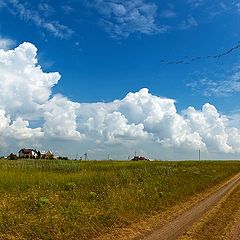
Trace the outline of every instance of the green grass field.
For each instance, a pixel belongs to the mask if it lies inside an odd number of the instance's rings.
[[[195,194],[203,191],[221,182],[240,171],[240,161],[167,162],[102,162],[90,161],[86,162],[50,160],[20,160],[14,161],[0,160],[0,239],[89,239],[110,231],[117,227],[123,227],[163,211],[189,198]]]

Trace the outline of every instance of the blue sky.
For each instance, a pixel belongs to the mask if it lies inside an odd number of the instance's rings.
[[[239,101],[240,85],[239,54],[240,48],[233,51],[228,55],[217,58],[211,57],[221,54],[238,45],[240,38],[239,28],[240,18],[240,1],[220,1],[188,0],[177,1],[117,0],[106,1],[102,0],[36,1],[6,0],[0,0],[0,47],[6,51],[14,48],[25,42],[31,42],[37,49],[37,59],[44,72],[60,72],[61,79],[50,86],[49,102],[55,96],[62,96],[70,102],[74,102],[83,105],[88,102],[90,107],[99,102],[112,104],[115,99],[123,100],[128,93],[138,93],[140,89],[147,88],[151,96],[176,100],[174,105],[179,116],[184,117],[184,112],[191,106],[201,113],[203,104],[209,103],[217,109],[219,116],[227,117],[230,122],[227,126],[232,125],[239,131],[238,119],[240,107]],[[3,106],[6,115],[10,115],[10,125],[19,117],[28,122],[31,128],[46,128],[46,114],[35,118],[20,114],[16,114],[17,110],[9,110],[8,106]],[[158,143],[166,150],[165,145],[160,143],[165,141],[162,132],[148,131],[148,126],[144,125],[147,119],[140,122],[131,119],[129,114],[116,108],[114,112],[120,112],[127,120],[127,124],[143,124],[143,131],[153,135],[148,144],[150,146]],[[103,152],[109,151],[107,143],[94,137],[90,139],[80,141],[84,148],[80,150],[94,152],[98,148]],[[73,130],[85,135],[83,128],[87,124],[81,119],[91,119],[90,115],[82,117],[82,107],[75,116],[76,126]],[[44,133],[45,140],[50,142],[57,152],[60,147],[59,139],[49,137]],[[122,144],[116,142],[113,149],[112,155],[121,157]],[[143,140],[136,148],[141,152],[149,155],[155,151],[153,146],[147,150],[142,147]],[[27,143],[45,148],[41,141],[31,136]],[[8,151],[20,147],[14,139],[6,144]],[[230,157],[237,157],[238,147],[232,146],[228,138],[225,143],[236,150],[224,152],[236,155]],[[221,152],[219,148],[209,151],[208,142],[202,141],[206,146],[206,152]],[[63,153],[78,154],[76,148]],[[166,64],[170,61],[185,61],[179,64]],[[93,139],[97,141],[98,146],[92,143]],[[176,158],[171,153],[167,158]],[[185,151],[181,157],[189,155]],[[175,137],[171,134],[166,139]],[[191,61],[197,57],[201,60]],[[190,119],[185,119],[188,124]],[[191,135],[196,130],[191,130]],[[170,147],[176,147],[173,143]],[[80,143],[75,141],[76,146]],[[198,148],[201,144],[192,149]]]

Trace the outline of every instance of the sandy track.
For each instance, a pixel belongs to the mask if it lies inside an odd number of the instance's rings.
[[[178,217],[173,221],[160,228],[155,230],[146,236],[138,239],[147,240],[171,240],[176,239],[185,233],[185,231],[195,223],[201,216],[207,212],[229,191],[240,183],[240,174],[238,174],[229,181],[222,187],[202,201],[198,203],[190,209]]]

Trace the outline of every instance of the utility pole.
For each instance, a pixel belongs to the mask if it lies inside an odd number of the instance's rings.
[[[199,162],[201,159],[201,150],[199,148]]]

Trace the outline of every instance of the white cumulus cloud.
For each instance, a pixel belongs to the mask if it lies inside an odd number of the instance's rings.
[[[60,73],[47,73],[42,70],[37,61],[37,49],[33,44],[24,43],[12,50],[0,50],[0,136],[1,146],[12,148],[13,147],[29,145],[55,149],[58,152],[68,152],[68,148],[74,153],[88,149],[98,154],[106,149],[116,153],[141,146],[141,152],[150,152],[154,149],[179,149],[185,153],[199,149],[211,152],[234,154],[240,152],[240,129],[235,120],[225,115],[221,115],[215,107],[209,103],[204,104],[200,111],[191,106],[180,112],[176,109],[175,100],[154,95],[146,88],[141,89],[137,92],[130,92],[124,98],[105,103],[82,103],[74,102],[59,94],[53,95],[51,89],[60,79]],[[63,144],[68,147],[63,148]]]
[[[77,116],[76,113],[80,106],[80,104],[79,103],[75,103],[62,96],[54,96],[51,100],[47,101],[43,106],[45,123],[44,126],[44,132],[46,132],[47,136],[50,137],[57,138],[76,139],[80,139],[81,137],[80,133],[76,130],[77,128],[76,120]]]
[[[0,49],[8,50],[9,49],[15,45],[15,41],[9,38],[2,37],[0,34]],[[0,6],[1,8],[1,4],[0,2]]]
[[[75,138],[80,136],[80,133],[74,130],[76,127],[76,112],[80,104],[71,102],[66,97],[55,96],[51,97],[51,89],[58,82],[61,77],[59,73],[45,73],[38,64],[37,57],[37,49],[32,43],[23,43],[13,50],[8,50],[0,49],[0,93],[0,130],[1,136],[5,136],[6,139],[16,139],[20,140],[45,138],[50,136],[55,138],[55,134],[59,138]],[[39,126],[35,128],[31,127],[31,120],[39,121]],[[52,123],[48,122],[51,117]]]
[[[57,83],[60,78],[60,73],[44,73],[39,65],[37,65],[37,48],[33,45],[29,43],[24,43],[19,46],[13,50],[5,51],[2,48],[0,51],[0,83],[0,107],[4,109],[9,114],[15,116],[19,116],[25,113],[33,113],[37,114],[39,110],[40,106],[48,100],[51,93],[51,88]]]
[[[39,138],[43,137],[44,133],[42,132],[41,128],[29,128],[29,122],[19,117],[14,121],[12,122],[11,123],[10,116],[6,116],[6,114],[4,110],[2,109],[0,109],[0,135],[3,139],[2,138],[3,143],[5,141],[4,138],[9,138],[22,140],[25,139],[31,139]]]
[[[231,145],[229,140],[231,136],[230,137],[229,132],[233,130],[227,127],[228,120],[225,116],[221,116],[213,105],[208,103],[203,106],[202,111],[196,111],[193,107],[189,107],[185,112],[187,121],[192,130],[198,132],[201,137],[209,150],[213,151],[217,151],[229,153],[231,152],[238,151],[238,149],[234,149]]]
[[[135,93],[129,93],[123,100],[116,100],[111,103],[92,104],[86,105],[83,114],[83,118],[85,119],[82,124],[87,124],[89,130],[96,131],[101,133],[105,131],[106,133],[106,128],[105,119],[110,115],[112,119],[118,114],[119,122],[114,119],[114,124],[111,125],[107,124],[108,128],[107,129],[109,135],[111,136],[112,132],[116,131],[117,127],[121,127],[120,129],[125,135],[125,139],[131,139],[138,141],[147,138],[151,141],[157,142],[164,146],[189,147],[193,149],[197,149],[205,146],[197,132],[193,132],[183,117],[177,113],[174,102],[174,100],[154,96],[149,93],[148,89],[144,88]],[[126,119],[124,124],[120,124],[120,118]],[[123,136],[119,134],[114,137],[119,138]],[[116,128],[113,130],[112,125]],[[89,114],[91,117],[87,118]]]
[[[99,103],[95,104],[83,104],[80,109],[79,116],[79,127],[89,138],[93,138],[97,142],[104,142],[108,144],[121,143],[132,141],[137,141],[146,138],[148,135],[148,133],[144,131],[144,125],[141,123],[130,123],[124,114],[118,108],[118,104],[112,103]]]
[[[190,107],[181,114],[177,112],[174,100],[155,96],[149,93],[148,89],[145,88],[135,93],[129,93],[125,98],[108,103],[83,104],[80,110],[80,117],[79,126],[86,135],[100,141],[114,142],[132,140],[137,141],[141,141],[146,139],[150,142],[156,142],[160,145],[166,147],[172,147],[190,149],[202,149],[227,153],[233,153],[239,151],[238,141],[233,139],[237,136],[240,136],[237,128],[229,126],[229,119],[225,116],[221,116],[213,105],[208,103],[204,105],[201,111],[194,108]],[[235,137],[232,137],[231,132],[233,132]]]

